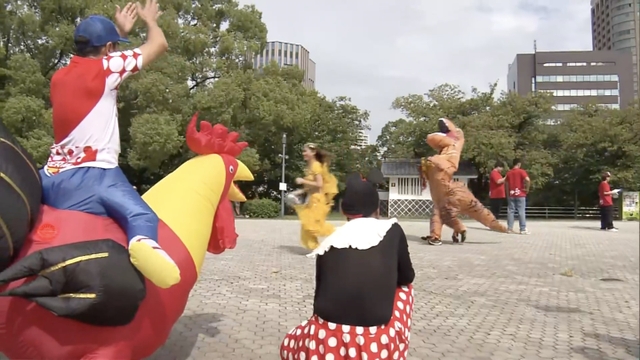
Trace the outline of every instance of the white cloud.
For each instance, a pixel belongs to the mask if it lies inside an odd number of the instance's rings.
[[[590,3],[584,0],[466,0],[450,1],[412,0],[372,2],[361,0],[337,1],[253,0],[240,3],[252,3],[263,12],[263,19],[269,30],[269,39],[303,44],[308,49],[317,65],[316,82],[318,90],[329,96],[347,95],[360,107],[371,111],[371,140],[375,139],[386,122],[397,119],[401,114],[389,109],[394,98],[411,93],[423,93],[441,83],[456,84],[469,91],[473,85],[483,89],[498,79],[500,89],[506,89],[505,83],[508,65],[518,53],[531,52],[536,38],[539,51],[552,50],[589,50],[591,46],[590,23]]]

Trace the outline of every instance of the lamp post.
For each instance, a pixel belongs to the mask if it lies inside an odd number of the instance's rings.
[[[282,167],[281,182],[279,186],[281,191],[281,217],[284,217],[285,213],[285,195],[286,187],[285,178],[286,156],[286,144],[287,138],[286,133],[283,133],[282,138]]]

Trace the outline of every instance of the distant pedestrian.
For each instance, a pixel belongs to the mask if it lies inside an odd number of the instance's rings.
[[[495,164],[493,169],[490,174],[490,185],[489,183],[490,191],[490,209],[496,219],[499,219],[502,207],[505,201],[506,196],[505,187],[505,178],[501,175],[504,168],[504,165],[502,161],[497,161]]]
[[[599,195],[600,214],[601,220],[601,230],[615,232],[619,231],[613,226],[613,202],[612,195],[618,192],[618,190],[611,191],[609,181],[612,175],[608,172],[604,172],[601,177],[601,182],[598,189]]]
[[[231,202],[233,203],[234,211],[236,216],[239,217],[241,216],[240,207],[240,203],[238,202]]]
[[[507,224],[509,231],[513,233],[514,219],[515,212],[518,211],[519,227],[519,234],[526,235],[530,234],[526,226],[526,197],[530,188],[530,179],[526,171],[521,166],[521,159],[514,159],[512,168],[507,173],[505,177],[506,190],[509,195],[508,199],[507,220]]]

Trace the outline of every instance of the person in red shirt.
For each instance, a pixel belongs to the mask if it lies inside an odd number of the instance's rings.
[[[502,176],[504,165],[501,161],[497,161],[493,169],[490,174],[490,185],[489,183],[490,191],[490,209],[496,219],[499,219],[500,213],[506,197],[505,186],[504,184],[505,180]]]
[[[514,217],[516,211],[517,211],[519,220],[519,228],[520,234],[525,235],[530,234],[526,226],[526,197],[530,187],[530,179],[526,171],[521,166],[521,159],[514,159],[512,169],[508,171],[505,177],[506,190],[509,195],[508,199],[507,220],[507,224],[509,231],[513,233]]]
[[[602,180],[600,184],[598,189],[599,195],[600,215],[601,219],[601,230],[605,230],[614,232],[618,231],[613,225],[613,201],[612,196],[616,191],[611,191],[609,183],[611,176],[610,172],[604,172],[601,177]]]

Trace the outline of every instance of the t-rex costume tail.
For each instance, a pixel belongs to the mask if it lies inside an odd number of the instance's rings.
[[[440,118],[438,123],[440,132],[429,134],[426,141],[432,148],[438,151],[438,155],[421,160],[420,170],[424,186],[428,183],[432,197],[434,208],[434,212],[430,220],[430,235],[423,238],[433,245],[440,245],[442,228],[443,224],[451,227],[454,231],[453,239],[454,243],[466,241],[466,226],[456,217],[460,214],[466,215],[495,231],[507,232],[507,227],[498,222],[491,212],[480,203],[464,184],[453,181],[453,175],[458,169],[461,153],[465,140],[463,131],[455,126],[450,120]]]

